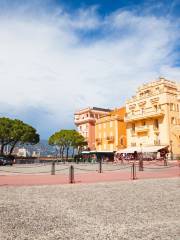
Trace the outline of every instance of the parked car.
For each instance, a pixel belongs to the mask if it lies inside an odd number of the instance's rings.
[[[14,161],[14,157],[8,156],[0,156],[0,164],[1,166],[10,165],[12,166]]]

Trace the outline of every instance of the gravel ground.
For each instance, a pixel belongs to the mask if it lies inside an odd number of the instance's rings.
[[[20,187],[0,187],[0,240],[59,240],[73,239],[84,240],[104,240],[108,239],[127,240],[134,240],[138,239],[151,240],[180,240],[180,181],[177,177],[173,179],[159,179],[109,183],[87,184],[46,186]]]

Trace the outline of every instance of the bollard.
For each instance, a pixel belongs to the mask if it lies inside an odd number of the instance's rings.
[[[136,179],[136,168],[135,163],[133,163],[131,169],[131,179],[134,180]]]
[[[99,173],[102,173],[102,159],[100,159],[99,162]]]
[[[168,160],[164,159],[164,166],[167,166],[168,164],[167,165],[167,161]]]
[[[51,175],[55,175],[55,162],[53,160],[51,168]]]
[[[75,183],[74,178],[74,167],[72,164],[69,169],[69,183],[71,184]]]
[[[143,160],[141,160],[143,159],[139,160],[139,171],[143,171],[144,170],[143,165]]]

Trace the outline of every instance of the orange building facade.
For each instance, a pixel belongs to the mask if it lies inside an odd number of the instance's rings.
[[[75,112],[74,117],[74,122],[77,128],[79,133],[85,138],[88,143],[88,148],[90,148],[90,150],[95,150],[95,124],[97,119],[103,116],[106,116],[112,110],[108,109],[101,108],[95,107],[89,107]]]
[[[126,148],[127,144],[126,135],[126,125],[124,121],[125,113],[125,107],[121,107],[123,108],[116,109],[103,116],[96,120],[95,129],[95,147],[97,151],[116,151],[120,149]]]

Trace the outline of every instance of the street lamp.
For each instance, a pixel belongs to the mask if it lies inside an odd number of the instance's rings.
[[[139,160],[139,171],[143,171],[143,158],[142,147],[142,143],[140,143],[141,152],[141,156]]]
[[[142,156],[142,143],[140,143],[141,153],[141,158]]]
[[[170,150],[171,156],[171,160],[173,160],[173,156],[172,145],[173,141],[171,139],[170,142]]]

